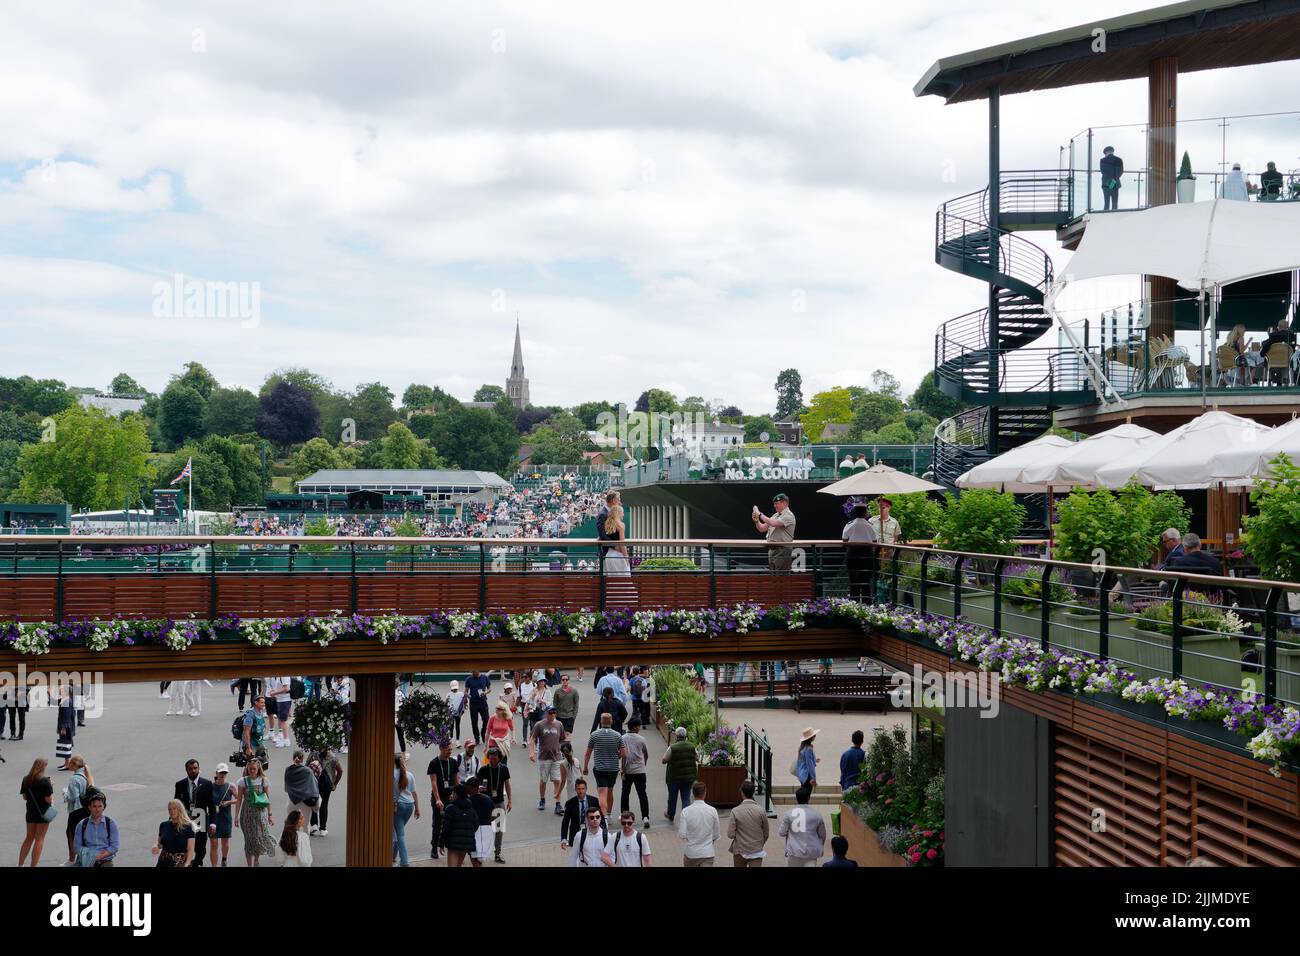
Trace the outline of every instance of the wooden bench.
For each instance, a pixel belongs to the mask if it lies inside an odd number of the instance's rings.
[[[800,710],[805,703],[826,701],[838,704],[840,713],[844,713],[846,703],[864,702],[878,705],[882,711],[887,709],[889,701],[890,679],[885,674],[814,674],[800,673],[792,676],[790,683],[796,711]]]

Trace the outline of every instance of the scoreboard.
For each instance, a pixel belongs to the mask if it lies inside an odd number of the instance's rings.
[[[153,494],[153,513],[155,518],[161,520],[179,521],[183,514],[183,497],[181,489],[154,489]]]

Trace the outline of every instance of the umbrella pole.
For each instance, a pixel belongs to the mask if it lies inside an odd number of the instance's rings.
[[[1200,290],[1199,303],[1199,319],[1201,366],[1201,396],[1203,413],[1207,406],[1206,387],[1206,369],[1205,330],[1205,291],[1204,282],[1202,281]]]

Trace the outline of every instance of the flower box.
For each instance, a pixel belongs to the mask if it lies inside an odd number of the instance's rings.
[[[702,781],[707,788],[706,801],[711,805],[718,808],[732,808],[739,805],[744,798],[740,790],[741,784],[747,779],[748,773],[747,768],[742,764],[730,766],[707,766],[701,763],[697,767],[697,780]]]
[[[877,832],[867,826],[851,805],[840,803],[840,833],[849,843],[847,857],[858,863],[859,867],[906,867],[906,862],[903,857],[881,846]]]
[[[1099,693],[1093,696],[1097,702],[1102,703],[1114,709],[1155,722],[1162,723],[1168,722],[1169,717],[1162,704],[1129,701],[1117,694]]]

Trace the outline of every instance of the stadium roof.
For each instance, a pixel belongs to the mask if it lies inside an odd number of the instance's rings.
[[[1300,0],[1187,0],[1177,3],[1084,24],[937,60],[914,87],[915,96],[940,95],[949,103],[987,99],[991,85],[998,84],[1003,95],[1147,76],[1152,59],[1177,56],[1179,73],[1300,59]],[[1100,30],[1105,32],[1105,52],[1093,50]]]
[[[377,486],[412,485],[427,487],[448,486],[510,487],[509,483],[495,473],[471,470],[373,469],[350,469],[332,470],[328,469],[318,471],[296,483],[300,486],[309,485]]]

